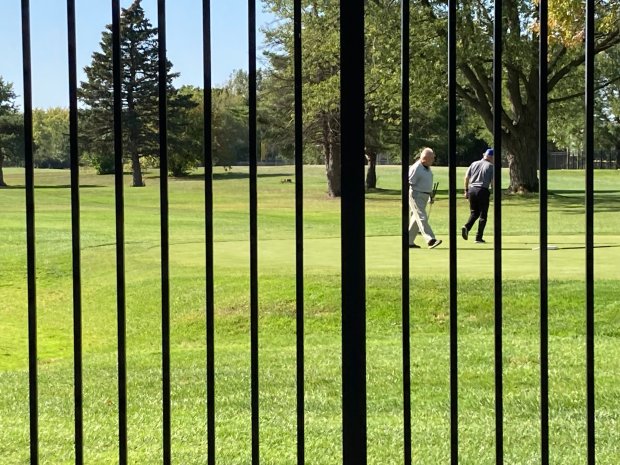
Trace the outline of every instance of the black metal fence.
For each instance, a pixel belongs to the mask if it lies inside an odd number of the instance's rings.
[[[567,150],[565,151],[549,153],[549,169],[584,169],[587,161],[586,153],[581,150]],[[593,165],[597,169],[614,169],[616,170],[620,168],[620,152],[611,150],[613,151],[595,151]]]
[[[366,339],[364,168],[362,157],[342,157],[342,202],[342,395],[343,464],[356,465],[367,464]],[[26,191],[30,431],[30,464],[39,462],[38,423],[38,377],[35,236],[29,0],[22,0],[23,60]],[[75,10],[73,0],[67,0],[70,107],[71,185],[73,254],[75,446],[75,463],[83,464],[82,325],[80,239]],[[207,424],[208,464],[216,464],[214,354],[213,205],[211,126],[211,82],[210,1],[203,0],[204,129],[206,278]],[[459,464],[457,307],[456,174],[456,0],[448,0],[449,201],[450,313],[450,426],[451,464]],[[586,126],[584,167],[586,174],[586,215],[587,417],[587,463],[595,464],[593,212],[593,142],[594,0],[587,0],[586,29]],[[341,1],[341,82],[342,138],[342,153],[364,153],[364,2]],[[540,68],[540,335],[540,419],[542,464],[549,463],[548,341],[547,172],[547,1],[541,1]],[[259,407],[257,190],[256,125],[256,1],[248,0],[249,64],[250,216],[250,269],[252,464],[259,464]],[[295,160],[297,343],[297,463],[305,464],[304,423],[304,311],[302,113],[301,77],[302,1],[294,0],[295,64]],[[118,447],[120,464],[127,464],[127,394],[124,207],[122,169],[115,170],[118,366]],[[402,103],[402,269],[402,311],[404,463],[411,464],[410,333],[409,310],[410,305],[407,190],[409,107]],[[161,195],[162,375],[163,463],[171,464],[170,373],[170,314],[168,224],[168,187],[166,176],[161,176]],[[494,203],[495,392],[495,447],[497,464],[504,462],[503,430],[502,303],[502,202]],[[158,0],[160,94],[159,105],[161,171],[167,171],[166,40],[166,1]],[[119,0],[112,0],[115,158],[117,166],[122,166],[121,111],[120,15]],[[494,113],[501,114],[502,88],[502,22],[494,22]],[[409,102],[409,42],[407,34],[402,35],[402,102]],[[495,117],[496,183],[501,183],[501,121]],[[410,31],[408,3],[402,2],[402,31]],[[501,18],[502,0],[495,0],[495,16]]]

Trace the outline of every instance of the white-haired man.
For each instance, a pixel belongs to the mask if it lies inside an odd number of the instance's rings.
[[[432,149],[424,147],[419,158],[414,164],[409,167],[409,203],[411,214],[409,225],[409,248],[421,248],[414,243],[419,231],[430,249],[437,247],[443,242],[436,238],[428,221],[428,217],[426,211],[426,205],[431,202],[435,201],[432,197],[433,185],[433,175],[431,168],[435,159],[435,155]]]

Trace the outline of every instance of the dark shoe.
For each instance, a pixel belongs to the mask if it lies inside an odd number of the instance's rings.
[[[468,240],[468,231],[466,226],[463,226],[461,229],[462,238],[465,240]]]
[[[420,246],[414,243],[415,244],[409,244],[409,248],[413,249],[417,249],[421,248]]]
[[[487,242],[481,238],[480,239],[476,239],[475,242],[477,244],[483,244]]]
[[[432,249],[438,246],[442,243],[442,240],[435,239],[431,239],[428,243],[429,250],[430,249]]]

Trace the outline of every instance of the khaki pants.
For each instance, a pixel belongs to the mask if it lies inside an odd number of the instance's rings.
[[[431,196],[427,193],[410,190],[409,191],[409,205],[411,213],[409,224],[409,245],[413,244],[417,236],[418,232],[420,232],[426,243],[435,238],[434,234],[431,227],[428,222],[428,218],[426,212],[426,206]]]

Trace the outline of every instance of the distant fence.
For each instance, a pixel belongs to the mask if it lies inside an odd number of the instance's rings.
[[[367,464],[365,223],[364,196],[364,163],[362,157],[343,157],[342,163],[342,259],[342,414],[343,464],[363,465]],[[30,429],[30,463],[37,464],[39,460],[38,423],[38,381],[37,321],[30,31],[30,1],[22,0],[22,21],[25,139]],[[457,157],[456,0],[447,3],[448,24],[449,184],[450,330],[450,435],[451,465],[459,464],[457,289],[457,230],[456,201],[462,181],[456,177]],[[595,167],[593,110],[594,82],[594,0],[587,0],[585,37],[586,51],[586,103],[585,152],[577,165],[586,171],[586,196],[586,375],[587,397],[584,420],[587,425],[587,457],[590,465],[595,463],[594,380],[593,171]],[[365,1],[340,1],[341,52],[341,109],[342,154],[364,153],[364,5]],[[75,401],[75,463],[83,464],[82,332],[79,186],[75,14],[74,0],[68,0],[71,177],[73,262]],[[250,213],[250,283],[251,395],[252,465],[259,464],[259,368],[258,335],[256,63],[256,3],[248,0],[249,69]],[[216,464],[214,352],[212,172],[211,145],[211,82],[210,1],[203,1],[203,52],[205,103],[204,149],[206,216],[206,317],[207,455],[209,465]],[[302,1],[294,0],[295,74],[295,154],[297,318],[297,464],[305,464],[304,400],[303,191],[301,77]],[[409,107],[409,33],[402,34],[402,105],[402,246],[403,463],[411,465],[411,385],[408,221]],[[127,387],[123,170],[115,170],[118,353],[118,447],[120,464],[127,464]],[[540,423],[542,464],[549,463],[549,435],[547,259],[547,172],[549,168],[545,149],[541,149],[540,165]],[[170,323],[168,213],[168,180],[161,176],[162,375],[162,412],[163,464],[171,464]],[[495,402],[495,454],[497,464],[504,462],[502,291],[502,202],[494,202]],[[112,0],[115,159],[118,167],[123,164],[120,79],[120,0]],[[160,98],[159,102],[161,170],[167,171],[166,68],[165,0],[158,0]],[[547,147],[547,2],[541,0],[540,87],[540,147]],[[501,115],[502,89],[502,21],[495,21],[494,62],[494,115]],[[410,31],[409,2],[402,2],[402,31]],[[502,151],[500,118],[495,118],[494,145],[497,152]],[[497,184],[501,184],[501,153],[495,157]],[[494,0],[495,15],[501,17],[503,0]]]
[[[549,152],[549,169],[585,169],[587,162],[586,152],[582,151],[562,151],[558,152]],[[593,157],[593,164],[595,169],[620,169],[620,151],[595,151]]]

